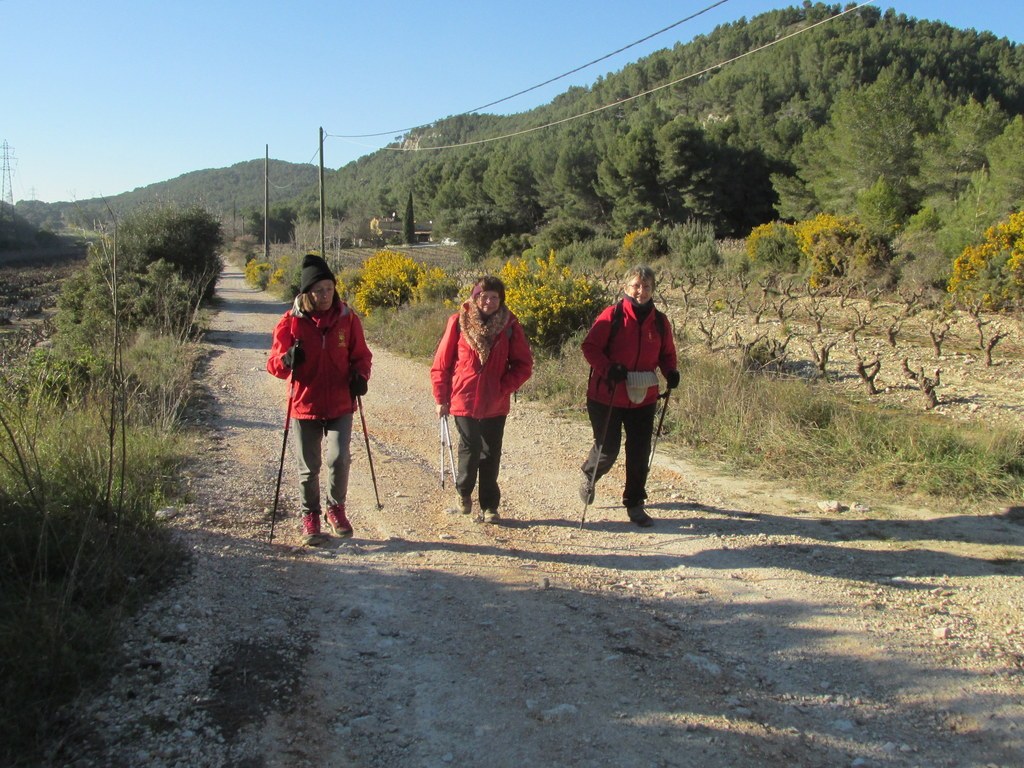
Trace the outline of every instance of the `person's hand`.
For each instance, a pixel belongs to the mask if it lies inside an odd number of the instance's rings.
[[[436,408],[437,412],[439,418],[448,416],[450,412],[450,406],[447,404],[437,404]]]
[[[609,382],[618,383],[625,381],[627,378],[628,372],[625,366],[620,363],[613,363],[609,369],[606,377]]]
[[[305,357],[304,351],[301,346],[301,341],[296,339],[286,353],[283,354],[281,359],[283,364],[288,368],[293,370],[304,361]]]
[[[349,387],[350,393],[353,398],[364,396],[368,390],[368,384],[367,379],[357,374],[354,374],[350,381]]]
[[[680,374],[678,370],[670,370],[665,373],[667,388],[670,390],[677,388],[680,382]]]

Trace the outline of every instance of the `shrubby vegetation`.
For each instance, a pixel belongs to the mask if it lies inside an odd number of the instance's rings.
[[[103,669],[121,622],[151,591],[163,587],[184,561],[158,524],[154,513],[179,492],[172,479],[190,449],[180,419],[192,390],[202,303],[210,295],[220,267],[221,230],[215,219],[199,208],[137,211],[91,247],[85,266],[65,283],[57,316],[58,333],[51,348],[41,347],[3,372],[0,402],[0,580],[4,584],[0,608],[0,732],[0,762],[31,764],[58,707]]]

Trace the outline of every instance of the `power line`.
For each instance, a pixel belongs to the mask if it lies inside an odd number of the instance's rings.
[[[647,41],[684,23],[690,21],[729,1],[719,0],[712,4],[688,16],[642,38],[580,66],[538,84],[472,109],[465,111],[459,114],[472,114],[487,108],[507,101],[563,79]],[[421,125],[408,128],[365,134],[347,135],[326,133],[325,136],[346,139],[371,138],[406,133],[431,124],[426,123]]]
[[[703,75],[786,41],[864,7],[873,4],[875,0],[868,1],[846,9],[828,18],[781,37],[773,41],[667,83],[576,115],[533,127],[489,138],[453,144],[423,147],[418,145],[414,148],[396,147],[382,147],[386,151],[405,152],[444,150],[486,144],[513,138],[578,120],[621,105]]]

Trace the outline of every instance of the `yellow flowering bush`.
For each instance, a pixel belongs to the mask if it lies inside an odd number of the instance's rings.
[[[515,259],[506,263],[499,274],[506,287],[506,303],[522,324],[531,345],[539,349],[555,351],[575,332],[589,326],[604,304],[601,288],[582,275],[575,274],[570,267],[558,265],[553,249],[546,259]]]
[[[266,288],[271,275],[272,267],[268,262],[252,259],[246,263],[245,270],[245,279],[247,283],[255,288],[262,290]]]
[[[830,214],[820,214],[813,219],[797,223],[793,231],[810,268],[808,282],[813,287],[823,286],[835,279],[847,277],[857,279],[871,277],[880,271],[891,259],[891,253],[884,241],[873,237],[854,218],[837,216]]]
[[[425,274],[424,267],[403,253],[384,249],[376,252],[364,261],[361,281],[355,292],[354,303],[358,312],[368,316],[375,308],[396,308],[411,301]]]
[[[952,275],[947,286],[949,293],[962,300],[979,299],[990,309],[999,309],[1024,298],[1024,211],[1019,211],[1010,215],[1007,220],[987,229],[983,243],[966,247],[954,262]]]
[[[439,301],[443,302],[453,300],[459,293],[459,282],[440,267],[427,267],[423,271],[420,281],[416,287],[414,294],[415,300],[419,302]]]

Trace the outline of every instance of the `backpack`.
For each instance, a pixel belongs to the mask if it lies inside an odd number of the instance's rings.
[[[623,300],[619,300],[614,307],[611,319],[611,326],[605,348],[606,353],[610,348],[612,340],[618,331],[624,324],[624,313]],[[666,315],[655,307],[653,309],[656,320],[655,324],[660,338],[665,336],[668,326],[668,319]]]

